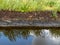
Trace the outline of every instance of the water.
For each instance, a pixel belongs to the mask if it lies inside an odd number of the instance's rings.
[[[34,29],[0,29],[0,45],[60,45],[60,29],[38,29],[40,30]]]

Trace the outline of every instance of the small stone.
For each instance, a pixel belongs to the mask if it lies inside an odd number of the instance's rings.
[[[34,16],[29,16],[29,18],[32,18]]]

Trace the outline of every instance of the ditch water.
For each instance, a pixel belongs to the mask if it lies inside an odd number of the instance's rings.
[[[60,29],[38,29],[40,30],[36,29],[0,29],[0,45],[60,45]]]

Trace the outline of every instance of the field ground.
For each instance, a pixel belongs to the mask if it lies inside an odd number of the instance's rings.
[[[34,20],[47,21],[60,21],[60,12],[57,12],[57,17],[53,17],[52,14],[52,12],[50,11],[40,11],[28,12],[22,12],[12,11],[8,11],[4,10],[6,11],[0,11],[0,20]]]

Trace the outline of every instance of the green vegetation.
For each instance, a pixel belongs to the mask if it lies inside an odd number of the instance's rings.
[[[15,11],[27,12],[30,11],[42,11],[49,10],[56,11],[60,11],[60,7],[59,3],[60,5],[60,0],[0,0],[0,10],[8,10],[12,11],[10,10]]]
[[[57,18],[57,11],[52,11],[52,17]]]

